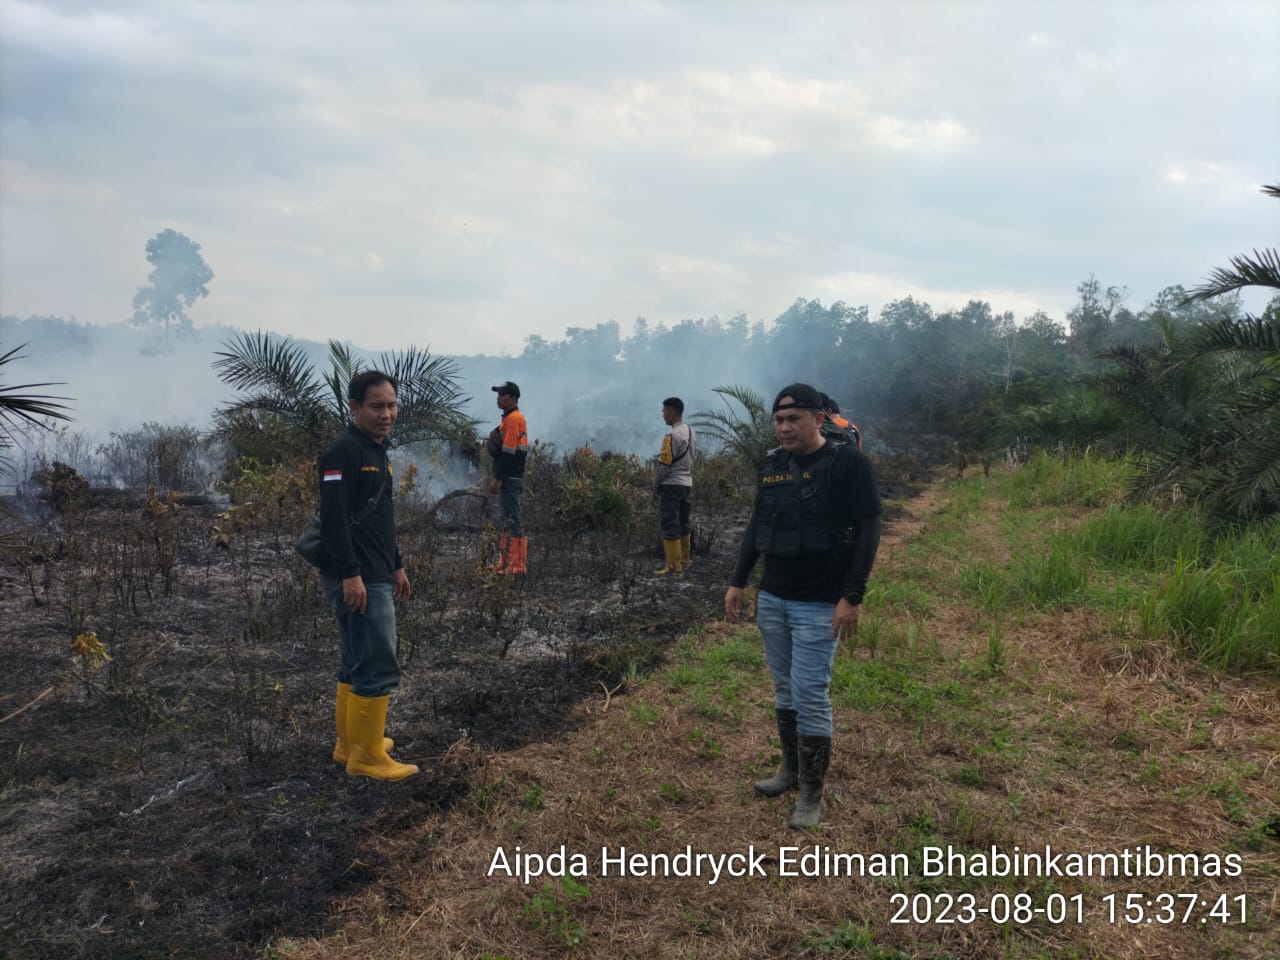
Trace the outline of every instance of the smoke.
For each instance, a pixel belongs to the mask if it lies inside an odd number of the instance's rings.
[[[149,341],[149,333],[126,324],[92,326],[50,317],[15,318],[4,317],[0,319],[0,343],[26,343],[21,371],[23,381],[56,383],[43,392],[65,395],[76,429],[99,438],[136,428],[146,422],[208,429],[215,407],[232,399],[232,391],[216,377],[210,364],[216,345],[236,332],[227,328],[192,329],[190,336],[175,340],[168,353],[143,353]]]
[[[491,386],[512,379],[522,387],[521,407],[529,421],[530,439],[564,453],[586,444],[597,450],[655,457],[666,429],[661,417],[661,400],[672,395],[684,399],[686,420],[701,410],[722,409],[723,401],[711,391],[719,385],[742,384],[767,395],[786,382],[805,378],[788,355],[762,348],[760,325],[754,335],[712,318],[620,341],[605,338],[608,351],[588,349],[588,336],[556,345],[537,340],[518,357],[463,356],[456,359],[467,414],[476,420],[481,438],[501,419]],[[209,430],[215,410],[234,399],[235,391],[218,379],[212,367],[215,351],[242,331],[227,327],[191,328],[189,336],[174,338],[167,353],[144,353],[150,332],[127,324],[95,326],[54,317],[0,317],[0,343],[27,343],[21,374],[24,382],[53,382],[45,392],[69,397],[73,430],[86,450],[147,423]],[[421,474],[448,476],[443,492],[475,484],[488,462],[477,468],[460,455],[442,467],[438,450],[426,455],[414,451]],[[320,342],[295,340],[318,370],[328,368],[328,346]],[[359,353],[375,357],[379,351],[360,347]]]

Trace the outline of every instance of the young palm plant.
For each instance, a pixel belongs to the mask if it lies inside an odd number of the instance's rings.
[[[726,402],[726,411],[701,411],[690,418],[690,423],[700,432],[718,441],[724,449],[757,471],[762,466],[769,449],[775,445],[772,417],[760,395],[747,388],[739,386],[719,386],[712,389]],[[742,408],[742,413],[735,413],[732,408],[732,402]]]
[[[289,446],[299,450],[317,450],[338,435],[348,423],[347,385],[352,377],[371,366],[344,344],[329,340],[329,370],[318,372],[297,344],[261,332],[245,333],[225,343],[213,365],[220,379],[245,394],[218,411],[223,430],[282,434]],[[394,437],[397,446],[428,440],[464,442],[473,439],[475,423],[461,412],[465,400],[456,384],[457,370],[453,361],[410,346],[407,350],[381,354],[372,366],[398,379],[399,414]]]
[[[47,382],[11,385],[0,382],[0,473],[13,474],[13,466],[2,452],[13,446],[13,430],[23,426],[44,427],[43,418],[67,421],[71,419],[67,406],[57,401],[69,398],[26,392],[31,390],[55,385]],[[27,345],[23,344],[0,355],[0,377],[5,373],[4,368],[24,357],[18,352]]]

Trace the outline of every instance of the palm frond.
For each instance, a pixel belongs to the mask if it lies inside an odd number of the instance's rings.
[[[1231,268],[1218,268],[1211,272],[1205,282],[1188,293],[1187,302],[1209,299],[1250,286],[1260,286],[1280,289],[1280,256],[1275,249],[1266,249],[1259,251],[1255,248],[1252,255],[1240,255],[1230,258]]]
[[[735,413],[731,407],[725,411],[701,411],[689,418],[691,424],[718,442],[735,456],[757,467],[761,466],[773,440],[772,422],[762,397],[747,387],[731,386],[716,386],[713,390],[728,406],[730,400],[742,408],[742,413]]]
[[[1224,318],[1197,328],[1177,353],[1181,355],[1194,357],[1217,351],[1241,351],[1280,354],[1280,318],[1270,318],[1246,316],[1238,319]]]
[[[51,382],[42,382],[11,385],[0,385],[0,421],[12,428],[24,423],[42,427],[41,418],[50,418],[66,421],[71,419],[68,405],[56,401],[72,399],[68,397],[25,392],[61,384]],[[25,357],[19,353],[27,344],[22,344],[0,355],[0,368]]]
[[[308,404],[300,404],[291,398],[264,393],[246,396],[225,404],[219,412],[230,419],[243,414],[266,414],[276,418],[289,428],[304,435],[313,445],[328,438],[330,434],[338,432],[342,422],[337,422],[321,408]]]
[[[366,367],[363,359],[353,352],[347,344],[333,340],[328,342],[330,367],[324,377],[332,403],[333,416],[339,422],[345,421],[349,409],[348,392],[350,381]]]
[[[311,446],[322,444],[343,430],[348,420],[349,406],[347,396],[351,379],[370,367],[366,359],[345,343],[329,340],[329,369],[318,375],[299,346],[263,333],[244,334],[228,343],[214,364],[222,380],[248,393],[222,408],[221,415],[229,428],[244,427],[252,431],[253,421],[243,415],[263,412],[303,436]],[[463,401],[456,383],[456,367],[452,361],[410,346],[406,351],[381,355],[377,369],[397,379],[400,414],[393,440],[398,445],[431,439],[474,440],[475,423],[459,410]]]
[[[1246,517],[1272,512],[1280,506],[1280,435],[1273,432],[1266,436],[1251,437],[1248,443],[1239,446],[1228,470],[1223,470],[1221,495],[1237,516]]]
[[[410,346],[404,350],[381,354],[378,359],[379,369],[395,377],[399,383],[398,396],[401,408],[395,435],[397,445],[429,440],[467,441],[473,439],[478,422],[464,414],[461,408],[469,399],[463,396],[457,382],[458,370],[456,362],[449,358],[431,354],[429,350]]]
[[[281,396],[305,396],[313,400],[318,400],[319,387],[313,367],[300,347],[283,338],[277,341],[269,333],[260,332],[243,334],[224,343],[226,350],[215,352],[214,368],[220,379],[234,388],[244,390],[253,389]]]

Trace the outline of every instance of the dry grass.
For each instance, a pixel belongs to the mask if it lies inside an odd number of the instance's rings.
[[[873,709],[839,708],[825,824],[814,836],[786,830],[787,801],[755,799],[748,784],[776,763],[768,674],[741,655],[711,688],[689,683],[713,650],[750,651],[750,632],[712,621],[674,655],[672,664],[631,689],[605,691],[577,706],[577,726],[562,739],[487,757],[461,743],[444,762],[470,772],[471,794],[446,813],[382,841],[396,866],[379,884],[336,906],[338,932],[327,939],[276,945],[289,958],[706,958],[755,956],[946,957],[1268,958],[1280,955],[1280,843],[1264,826],[1280,813],[1280,716],[1274,682],[1213,675],[1156,647],[1131,648],[1090,611],[1023,612],[1003,623],[1004,668],[982,670],[991,621],[963,602],[937,597],[928,620],[926,650],[880,645],[874,663],[895,669],[902,696]],[[1095,855],[1146,846],[1158,851],[1242,856],[1242,877],[938,879],[907,877],[779,877],[778,849],[787,846],[869,855],[918,852],[921,845],[953,845],[969,853],[996,847]],[[1085,922],[891,924],[893,893],[1011,893],[1083,895]],[[599,850],[676,854],[688,846],[695,853],[765,852],[764,878],[602,877]],[[1249,924],[1110,922],[1102,897],[1132,893],[1248,894]],[[946,484],[932,486],[887,532],[877,573],[880,583],[909,575],[909,545],[923,536],[950,493]],[[582,854],[589,867],[579,886],[488,873],[498,849],[512,857],[519,852]],[[971,553],[995,557],[1005,550],[993,509],[972,525]],[[867,649],[842,650],[859,671],[874,666]]]

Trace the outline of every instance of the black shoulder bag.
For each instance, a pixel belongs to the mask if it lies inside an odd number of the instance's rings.
[[[324,554],[324,545],[321,530],[321,521],[318,509],[301,531],[295,545],[296,551],[308,562],[318,567]],[[367,503],[349,522],[349,526],[357,526],[375,510],[386,486],[387,475],[384,474],[378,491]]]

